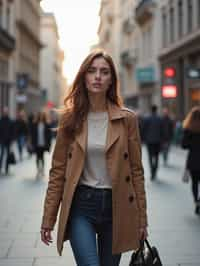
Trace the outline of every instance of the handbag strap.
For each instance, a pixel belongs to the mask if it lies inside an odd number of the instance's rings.
[[[147,239],[146,238],[143,242],[146,244],[151,254],[152,258],[154,258],[154,254],[152,248]]]

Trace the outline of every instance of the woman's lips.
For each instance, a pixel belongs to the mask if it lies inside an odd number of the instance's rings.
[[[97,87],[97,88],[101,87],[101,83],[95,83],[94,82],[93,87]]]

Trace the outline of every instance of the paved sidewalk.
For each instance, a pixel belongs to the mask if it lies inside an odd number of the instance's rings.
[[[35,175],[35,163],[34,159],[23,159],[25,160],[10,169],[15,175],[7,177],[0,175],[0,266],[73,266],[75,265],[70,246],[66,244],[62,257],[58,257],[55,246],[55,233],[54,236],[54,245],[47,247],[41,243],[39,234],[43,203],[44,196],[47,184],[47,178],[42,180],[36,180]],[[190,186],[181,182],[181,177],[183,172],[185,159],[185,152],[179,149],[173,148],[170,157],[169,167],[163,169],[161,157],[160,162],[160,169],[158,173],[158,178],[153,183],[149,179],[149,174],[146,154],[146,150],[143,151],[143,158],[145,170],[148,205],[149,227],[150,242],[158,247],[164,266],[200,266],[200,218],[194,215],[194,209],[191,195]],[[130,255],[130,252],[123,254],[120,266],[128,266]],[[46,155],[47,166],[46,172],[47,174],[50,162],[50,156]]]

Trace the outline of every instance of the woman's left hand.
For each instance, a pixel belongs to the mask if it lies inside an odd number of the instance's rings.
[[[140,233],[140,240],[145,240],[148,236],[148,234],[147,227],[141,227],[140,230],[139,235]]]

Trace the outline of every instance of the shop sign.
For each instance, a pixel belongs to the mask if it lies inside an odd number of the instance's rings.
[[[147,67],[145,68],[137,68],[136,71],[136,80],[140,83],[148,83],[155,82],[155,71],[154,67]]]
[[[199,69],[197,68],[190,68],[187,70],[187,74],[188,78],[193,79],[200,79],[200,67]]]

